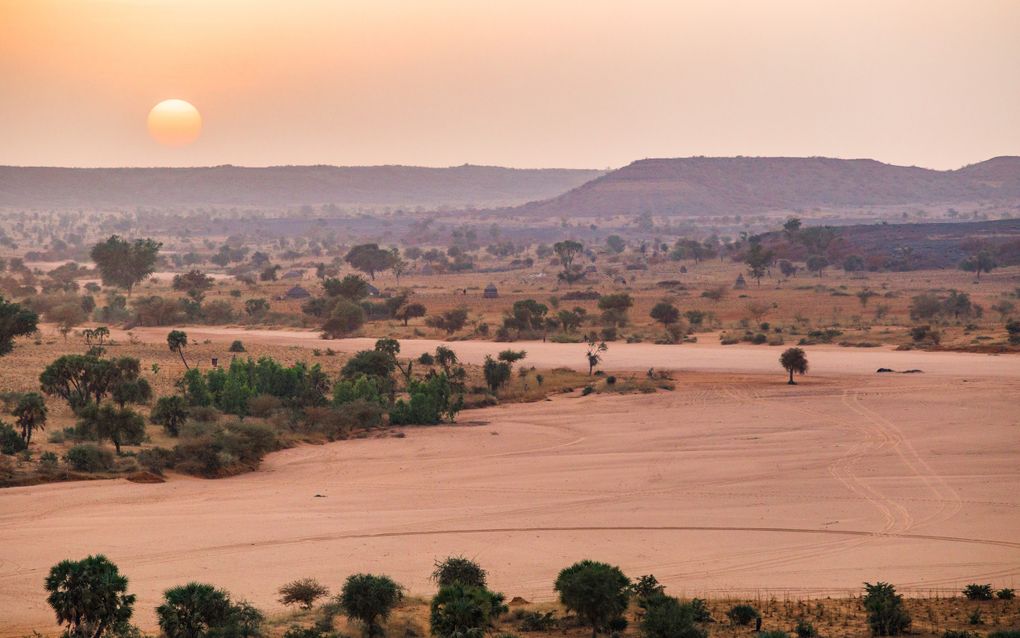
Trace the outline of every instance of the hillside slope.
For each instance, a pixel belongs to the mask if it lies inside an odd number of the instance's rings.
[[[649,213],[661,215],[721,215],[803,210],[815,208],[854,208],[876,206],[1010,200],[1020,198],[1020,157],[1001,157],[953,171],[938,171],[915,167],[894,166],[867,159],[848,160],[824,158],[693,158],[645,159],[611,172],[555,198],[530,203],[512,210],[514,214],[542,216],[596,216]]]
[[[321,204],[380,206],[471,207],[509,206],[558,195],[601,175],[604,171],[563,169],[517,169],[468,165],[446,168],[394,166],[348,167],[320,166],[289,166],[252,168],[228,166],[181,168],[100,168],[94,169],[0,166],[0,207],[195,206],[203,205],[278,206]]]

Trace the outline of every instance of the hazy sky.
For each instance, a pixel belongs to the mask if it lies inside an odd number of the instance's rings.
[[[704,155],[816,155],[874,158],[894,163],[951,168],[997,155],[1020,154],[1020,0],[851,0],[746,0],[0,0],[0,164],[90,166],[154,165],[389,164],[608,167],[645,157]],[[147,136],[146,115],[156,101],[178,97],[194,103],[205,118],[202,138],[186,148],[163,148]]]

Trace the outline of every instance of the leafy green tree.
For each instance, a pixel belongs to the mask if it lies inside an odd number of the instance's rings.
[[[491,392],[495,393],[510,380],[512,373],[512,366],[509,362],[496,360],[487,354],[483,364],[483,374],[486,384]]]
[[[94,245],[89,255],[98,267],[104,286],[114,286],[128,290],[129,297],[134,286],[154,272],[157,256],[162,244],[151,239],[137,239],[132,242],[113,235],[104,242]]]
[[[569,285],[584,278],[584,273],[579,266],[575,265],[574,261],[577,255],[583,253],[584,248],[580,242],[573,240],[565,240],[554,244],[553,249],[559,258],[563,270],[558,275],[558,279],[565,282]]]
[[[668,328],[671,325],[677,323],[680,317],[680,311],[671,303],[665,300],[656,304],[650,311],[650,317],[656,321],[663,324],[664,328]]]
[[[626,243],[624,239],[618,235],[614,234],[607,237],[606,242],[607,246],[611,252],[618,254],[623,252],[626,248]]]
[[[598,299],[598,306],[602,313],[601,321],[606,325],[624,327],[628,321],[627,311],[633,306],[633,299],[629,293],[614,293],[613,294],[603,295]]]
[[[824,257],[820,255],[810,255],[806,261],[806,266],[809,271],[815,273],[820,278],[822,275],[824,270],[829,264],[828,260]]]
[[[988,250],[980,250],[963,261],[960,266],[963,270],[976,273],[978,281],[982,272],[989,273],[998,265],[992,255]]]
[[[556,579],[554,587],[559,596],[560,602],[569,610],[574,612],[588,625],[592,628],[592,637],[596,638],[600,629],[605,628],[608,623],[620,617],[627,608],[630,581],[619,568],[608,564],[589,560],[583,560],[561,571]]]
[[[21,396],[12,413],[21,429],[21,435],[26,445],[30,444],[33,432],[37,429],[45,429],[48,413],[44,398],[39,393],[31,392]]]
[[[422,317],[426,315],[427,311],[426,307],[420,303],[411,303],[400,306],[394,314],[394,318],[403,322],[404,326],[407,326],[410,319]]]
[[[570,333],[577,329],[582,323],[586,314],[586,310],[580,307],[576,307],[571,310],[560,310],[557,314],[557,318],[564,333]]]
[[[792,385],[796,384],[793,377],[794,373],[802,375],[806,373],[808,369],[808,363],[806,355],[803,349],[795,347],[790,348],[783,352],[780,358],[780,362],[782,366],[789,374],[789,379],[788,384]]]
[[[365,279],[357,275],[349,274],[342,279],[332,278],[327,278],[322,281],[322,286],[327,296],[332,297],[343,297],[353,301],[360,301],[369,295],[369,284]]]
[[[438,638],[482,638],[499,616],[508,611],[503,594],[490,591],[484,587],[457,582],[443,586],[430,604],[430,627],[432,635]]]
[[[52,567],[45,581],[45,587],[48,593],[47,601],[54,610],[58,622],[66,627],[64,635],[70,638],[99,638],[120,634],[125,630],[132,615],[136,596],[127,593],[128,579],[120,574],[118,568],[103,555],[94,555],[78,561],[65,560]]]
[[[894,636],[906,633],[911,625],[911,617],[904,607],[901,595],[897,594],[893,585],[881,581],[874,584],[865,583],[865,595],[862,600],[862,604],[868,615],[868,623],[873,636]]]
[[[9,353],[13,350],[13,344],[16,337],[28,335],[37,331],[38,315],[16,303],[8,302],[0,295],[0,357]]]
[[[167,342],[169,350],[179,355],[186,368],[190,369],[184,353],[188,343],[188,339],[187,335],[184,331],[176,330],[171,330],[167,336]]]
[[[370,638],[383,635],[380,620],[384,621],[403,597],[402,588],[387,576],[364,574],[354,574],[347,578],[337,599],[339,606],[347,616],[362,623],[365,627],[365,637]]]
[[[745,264],[747,265],[750,276],[756,280],[759,287],[762,278],[767,272],[770,265],[774,259],[774,254],[771,250],[767,250],[758,242],[754,242],[745,256]]]
[[[121,444],[140,444],[144,438],[145,432],[144,420],[139,414],[128,408],[117,408],[109,404],[98,405],[90,404],[80,411],[78,427],[83,431],[94,433],[99,440],[109,438],[114,444],[117,456],[121,455]]]
[[[150,414],[150,422],[161,425],[171,437],[177,437],[180,432],[180,428],[189,416],[189,406],[185,398],[179,395],[161,396],[157,401]]]
[[[395,261],[393,253],[379,247],[375,242],[353,246],[344,257],[346,262],[356,269],[366,273],[373,281],[377,272],[384,271],[393,267]]]
[[[203,300],[207,291],[213,287],[214,281],[212,277],[196,269],[194,269],[182,274],[177,274],[173,277],[172,284],[172,288],[177,291],[185,293],[190,299],[197,303],[201,303]]]
[[[447,335],[451,335],[464,327],[468,318],[468,311],[464,308],[455,308],[443,312],[441,315],[429,317],[426,321],[427,326],[446,331]]]
[[[159,626],[167,638],[218,638],[235,623],[235,609],[227,593],[210,585],[193,582],[185,585],[171,588],[164,592],[164,602],[155,609]]]
[[[344,297],[338,297],[333,305],[328,317],[322,326],[323,336],[330,339],[342,338],[360,329],[365,322],[365,313],[362,306]]]

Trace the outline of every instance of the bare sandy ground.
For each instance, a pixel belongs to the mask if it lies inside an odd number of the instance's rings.
[[[897,370],[920,369],[929,374],[1020,377],[1020,356],[947,352],[897,351],[889,347],[859,349],[834,346],[805,346],[812,373],[844,375],[849,374],[873,374],[880,366]],[[618,371],[644,371],[650,368],[674,370],[783,373],[777,361],[784,347],[738,345],[720,346],[716,335],[701,335],[702,343],[677,345],[610,343],[601,368]],[[542,368],[566,367],[587,371],[586,345],[531,341],[500,343],[484,341],[447,341],[416,339],[401,341],[402,357],[416,357],[424,352],[433,352],[438,345],[450,346],[466,363],[481,364],[486,356],[507,348],[527,351],[526,365]],[[192,326],[183,328],[192,340],[210,340],[227,346],[234,338],[253,343],[326,349],[349,353],[372,348],[376,340],[367,338],[322,340],[317,332],[296,330],[275,330]],[[145,342],[164,343],[170,327],[141,327],[131,332]],[[116,331],[115,337],[124,338],[123,333]]]
[[[417,594],[433,590],[426,579],[435,558],[458,552],[482,561],[498,589],[536,601],[550,599],[557,570],[585,556],[618,563],[631,576],[652,572],[675,592],[704,595],[766,589],[808,595],[857,591],[863,581],[887,580],[908,591],[955,588],[972,581],[1015,587],[1020,579],[1020,472],[1016,447],[1020,437],[1020,359],[1004,357],[818,349],[808,351],[816,373],[794,388],[785,385],[775,362],[778,349],[612,345],[606,367],[738,369],[746,373],[694,372],[676,374],[677,390],[652,395],[565,397],[463,413],[459,426],[406,429],[406,438],[366,439],[297,448],[271,455],[259,472],[216,482],[175,476],[165,484],[141,485],[120,481],[46,485],[0,491],[0,635],[12,636],[53,627],[41,581],[57,560],[103,551],[119,564],[138,596],[137,619],[149,629],[162,589],[192,580],[214,583],[271,611],[279,608],[274,591],[284,582],[309,575],[337,587],[350,572],[386,572]],[[519,343],[535,366],[577,365],[575,347]],[[457,351],[472,361],[501,344],[457,342]],[[925,375],[874,375],[877,366],[925,368]],[[204,338],[204,330],[188,329],[192,337]]]

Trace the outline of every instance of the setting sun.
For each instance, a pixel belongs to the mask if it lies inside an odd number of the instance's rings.
[[[169,99],[160,102],[153,107],[148,116],[148,129],[151,137],[161,144],[169,146],[186,146],[195,141],[201,133],[202,125],[202,119],[198,110],[187,101],[179,99]]]

